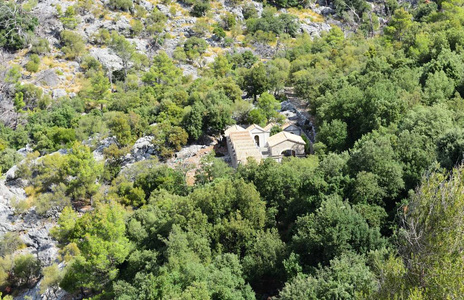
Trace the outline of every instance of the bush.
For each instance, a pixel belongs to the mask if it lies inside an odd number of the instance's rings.
[[[50,50],[50,48],[48,40],[44,38],[37,38],[33,43],[32,47],[30,51],[33,53],[38,54],[44,54],[49,52]]]
[[[60,18],[60,19],[63,24],[64,28],[69,29],[74,29],[77,27],[77,23],[76,14],[75,10],[73,6],[68,6],[63,17]]]
[[[226,34],[223,28],[219,26],[215,26],[214,31],[213,29],[213,34],[217,36],[220,39],[222,39],[226,37]]]
[[[40,215],[46,215],[50,210],[55,209],[61,211],[65,207],[71,205],[70,199],[66,195],[66,184],[61,183],[51,188],[53,192],[40,194],[36,201],[36,212]]]
[[[28,63],[26,63],[25,68],[28,72],[34,73],[38,71],[40,63],[40,59],[38,55],[36,54],[32,54]]]
[[[204,39],[199,38],[195,37],[190,37],[184,44],[184,50],[188,58],[192,60],[203,54],[206,50],[208,45]]]
[[[66,31],[61,32],[61,37],[62,43],[63,45],[62,50],[65,54],[65,58],[70,59],[74,59],[78,57],[82,56],[85,50],[85,44],[83,38],[78,34],[70,31],[64,30]]]
[[[12,283],[17,286],[27,286],[35,280],[39,278],[41,269],[39,260],[31,254],[27,254],[16,257],[14,261],[14,265],[12,275]]]
[[[190,13],[191,13],[192,16],[196,17],[200,17],[205,16],[207,12],[210,8],[210,5],[208,0],[200,0],[195,3]]]
[[[126,11],[130,10],[133,6],[133,1],[131,0],[110,0],[109,2],[109,6],[113,9],[118,9]]]
[[[22,160],[22,156],[15,151],[15,150],[10,148],[6,148],[6,149],[0,152],[0,173],[5,172],[20,161]]]
[[[12,50],[18,50],[24,48],[33,34],[35,28],[38,24],[38,20],[20,8],[18,4],[12,1],[0,1],[0,47]]]
[[[17,232],[6,232],[0,239],[0,256],[3,256],[11,254],[24,245],[24,244],[19,235]]]

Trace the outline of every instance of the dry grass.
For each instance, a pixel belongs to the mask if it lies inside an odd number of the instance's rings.
[[[245,39],[246,38],[245,35],[239,35],[236,37],[236,41],[241,42],[243,42]]]
[[[208,50],[209,52],[214,53],[218,55],[220,55],[224,53],[224,49],[223,49],[219,47],[209,47]]]
[[[309,9],[304,9],[290,8],[286,11],[288,11],[288,13],[292,14],[298,17],[300,20],[309,19],[314,22],[323,22],[324,20],[322,16]]]

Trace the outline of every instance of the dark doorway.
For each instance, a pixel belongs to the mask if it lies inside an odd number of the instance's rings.
[[[296,156],[296,152],[294,150],[288,149],[290,150],[286,150],[281,153],[281,155],[285,156],[283,157],[288,157],[292,156],[294,157]]]

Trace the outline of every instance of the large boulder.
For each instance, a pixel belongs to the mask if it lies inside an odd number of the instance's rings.
[[[91,56],[95,58],[102,63],[102,65],[106,68],[114,71],[117,70],[123,70],[123,65],[122,60],[118,55],[114,54],[112,50],[108,48],[92,48],[89,52]]]
[[[55,87],[60,84],[60,79],[58,75],[56,74],[56,70],[54,69],[48,69],[39,73],[36,78],[35,83],[38,84],[44,84],[52,88]]]

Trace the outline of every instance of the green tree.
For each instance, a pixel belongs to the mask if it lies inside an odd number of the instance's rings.
[[[102,166],[96,162],[89,147],[83,145],[77,142],[75,142],[67,155],[64,165],[62,166],[64,173],[73,178],[67,181],[68,190],[66,191],[73,197],[79,199],[83,199],[94,194],[97,190],[99,185],[98,186],[97,180],[100,176],[102,171]]]
[[[388,198],[392,199],[404,188],[403,173],[402,166],[397,160],[396,155],[392,147],[389,135],[383,135],[376,132],[365,136],[356,142],[351,154],[348,164],[353,175],[361,171],[371,172],[377,176],[379,186],[383,189]]]
[[[111,131],[116,137],[120,145],[124,146],[130,143],[132,139],[131,128],[128,119],[125,114],[120,113],[116,113],[118,114],[113,114],[110,118],[108,122],[108,127]]]
[[[71,31],[65,30],[61,32],[62,51],[64,52],[66,60],[67,59],[75,59],[80,57],[84,54],[85,48],[85,43],[82,37],[78,34]]]
[[[62,279],[63,279],[64,273],[63,271],[59,269],[58,265],[54,264],[53,265],[43,268],[42,272],[43,278],[40,285],[40,294],[44,294],[48,288],[49,288],[56,297],[56,292]]]
[[[110,46],[116,53],[121,59],[122,61],[124,72],[124,78],[127,77],[128,67],[129,67],[129,63],[134,56],[135,52],[135,46],[128,41],[126,40],[124,36],[120,35],[115,31],[113,31],[111,35],[111,39]]]
[[[331,260],[330,265],[317,270],[315,275],[305,275],[301,274],[286,284],[280,293],[280,299],[284,300],[297,299],[357,299],[362,296],[368,296],[376,290],[377,284],[374,274],[370,270],[362,256],[354,254],[348,252],[335,259]]]
[[[204,39],[203,39],[196,37],[189,37],[184,44],[184,51],[189,59],[193,61],[201,57],[206,51],[208,45],[207,44]]]
[[[133,8],[133,1],[131,0],[110,0],[109,2],[109,6],[114,9],[118,9],[126,11],[131,10],[129,9]]]
[[[461,165],[464,158],[464,130],[461,128],[455,128],[446,132],[437,142],[437,157],[442,167],[450,170],[457,165]]]
[[[71,241],[76,243],[80,251],[80,255],[75,256],[68,264],[65,270],[65,274],[60,284],[61,287],[68,291],[73,292],[81,288],[88,288],[99,291],[112,281],[117,276],[118,272],[117,266],[123,262],[129,254],[132,246],[130,242],[125,235],[125,219],[126,211],[120,206],[116,204],[109,204],[105,205],[98,205],[92,213],[88,213],[77,219],[74,228],[71,229],[72,235]]]
[[[391,38],[395,40],[402,41],[407,31],[413,24],[412,18],[413,19],[412,15],[407,12],[404,8],[400,8],[395,11],[388,25],[385,29],[385,34]]]
[[[317,136],[317,140],[323,143],[327,146],[329,150],[339,152],[344,151],[346,148],[348,134],[347,131],[347,124],[344,122],[337,119],[333,119],[330,123],[323,123],[319,128]]]
[[[155,138],[151,141],[156,148],[160,156],[164,158],[168,158],[172,156],[175,151],[180,151],[182,147],[187,143],[188,135],[186,131],[182,128],[178,126],[174,126],[167,122],[163,122],[152,128],[152,133]]]
[[[371,250],[379,249],[386,243],[380,234],[379,228],[371,228],[363,217],[346,202],[342,202],[337,196],[332,196],[322,203],[320,208],[316,212],[299,218],[295,224],[296,232],[292,239],[292,246],[296,253],[300,254],[302,263],[306,266],[315,266],[318,264],[328,264],[328,262],[338,256],[351,251],[362,255],[367,253]]]
[[[248,94],[253,96],[256,102],[256,96],[268,91],[269,87],[269,79],[267,75],[265,67],[263,63],[259,62],[252,66],[250,70],[245,71],[243,78],[243,88]]]
[[[10,281],[19,287],[23,286],[27,286],[31,284],[35,280],[39,279],[41,267],[40,266],[40,262],[34,255],[30,254],[25,254],[15,257],[14,262],[14,266],[12,270],[12,273]]]
[[[438,299],[458,297],[463,289],[463,282],[460,275],[462,268],[462,255],[459,249],[462,243],[461,234],[462,226],[463,184],[462,175],[463,169],[459,167],[450,173],[432,172],[425,176],[421,185],[417,191],[398,213],[401,220],[401,227],[398,231],[400,242],[399,252],[405,264],[406,269],[407,287],[412,295],[415,288],[419,289],[425,299]]]
[[[30,41],[35,29],[38,24],[38,19],[30,13],[25,11],[21,6],[21,4],[14,1],[3,1],[0,4],[0,47],[12,50],[18,50],[24,48]]]

